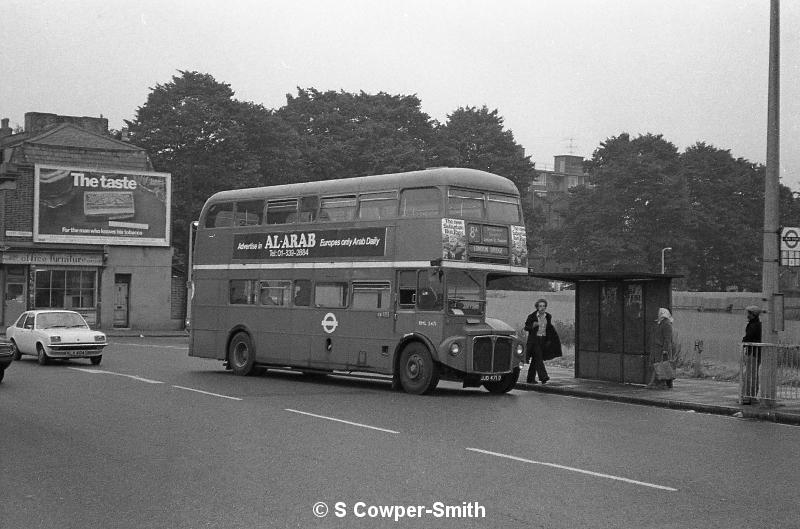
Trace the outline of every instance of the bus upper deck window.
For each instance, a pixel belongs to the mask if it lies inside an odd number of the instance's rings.
[[[210,207],[206,216],[204,227],[208,228],[229,227],[233,225],[233,214],[234,206],[233,202],[229,202],[225,203],[212,204]]]
[[[439,189],[435,188],[419,188],[417,189],[407,189],[402,192],[401,201],[401,216],[406,217],[438,217],[441,213],[441,195]]]
[[[264,206],[264,202],[260,200],[255,200],[251,201],[236,202],[236,207],[234,221],[234,226],[248,226],[261,224],[263,215]]]
[[[320,221],[347,221],[355,219],[356,205],[356,199],[355,195],[350,195],[346,196],[330,197],[320,199],[319,218]]]
[[[266,224],[287,224],[296,222],[297,218],[298,204],[297,199],[290,199],[286,200],[276,200],[267,202],[266,219]]]
[[[460,218],[479,219],[484,219],[484,195],[480,192],[464,190],[463,189],[451,188],[448,193],[448,216]]]
[[[359,196],[359,207],[358,218],[366,220],[376,220],[397,217],[398,201],[396,192],[377,192],[375,193],[364,193]]]
[[[520,203],[518,197],[490,194],[489,193],[487,205],[487,216],[490,221],[515,224],[520,222]]]

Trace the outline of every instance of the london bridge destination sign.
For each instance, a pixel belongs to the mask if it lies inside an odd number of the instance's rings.
[[[314,230],[272,233],[254,233],[238,234],[234,235],[233,260],[274,260],[302,258],[338,258],[384,256],[386,246],[386,228],[360,228],[358,229]]]

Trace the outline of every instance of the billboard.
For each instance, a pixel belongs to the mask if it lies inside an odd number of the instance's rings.
[[[35,168],[34,187],[34,219],[33,240],[39,242],[149,246],[169,246],[171,191],[171,174],[165,173],[115,170],[111,171],[42,165],[37,164]]]

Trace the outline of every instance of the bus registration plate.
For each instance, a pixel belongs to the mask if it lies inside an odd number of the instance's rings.
[[[502,375],[484,375],[480,377],[480,381],[483,382],[497,382],[501,381],[502,377]]]

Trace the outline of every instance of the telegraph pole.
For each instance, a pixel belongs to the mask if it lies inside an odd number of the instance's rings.
[[[770,0],[770,33],[769,56],[767,143],[764,212],[762,290],[768,301],[769,318],[770,324],[762,335],[762,342],[777,343],[778,339],[777,331],[783,329],[783,321],[778,322],[776,316],[783,317],[782,310],[779,311],[776,303],[779,291],[779,205],[778,201],[779,187],[779,0]]]

